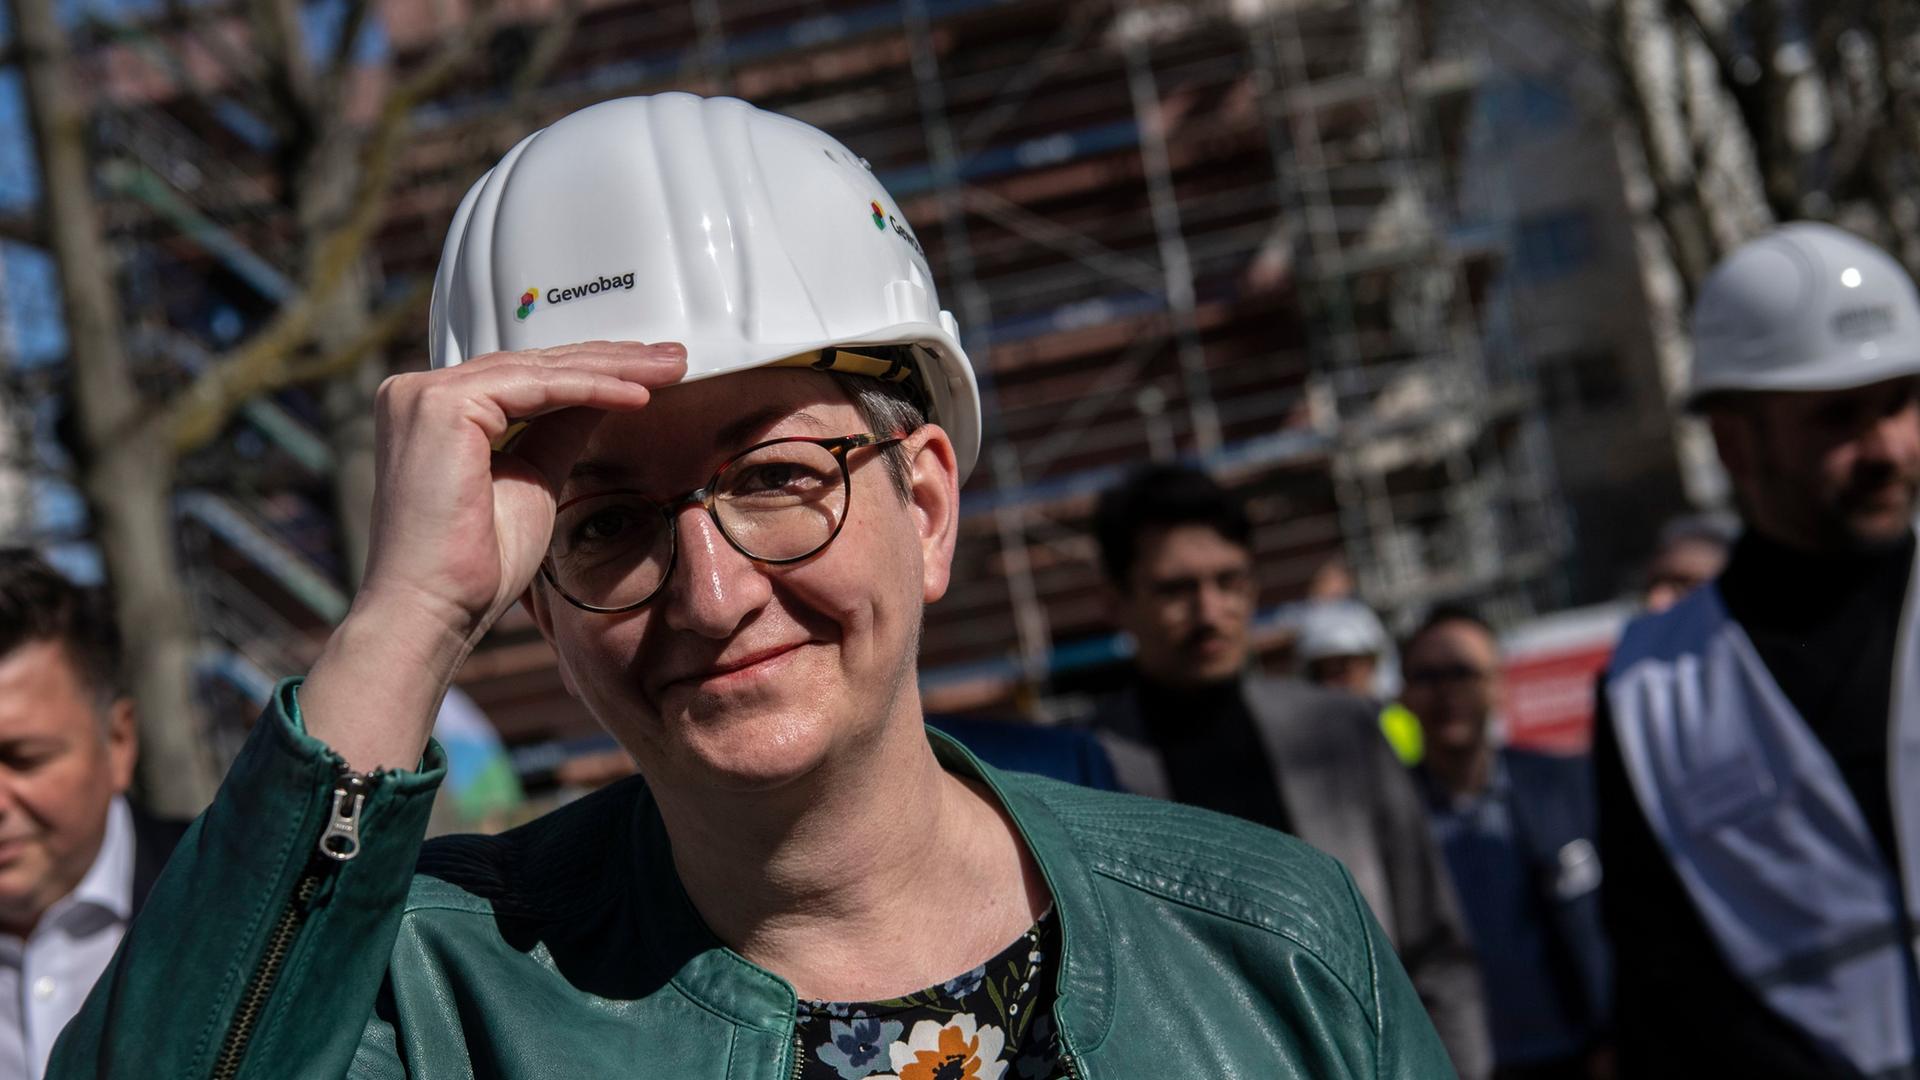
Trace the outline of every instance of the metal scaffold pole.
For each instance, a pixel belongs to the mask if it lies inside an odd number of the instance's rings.
[[[1301,294],[1312,298],[1320,325],[1313,339],[1328,383],[1323,408],[1336,444],[1344,437],[1348,398],[1362,384],[1351,299],[1338,275],[1344,262],[1340,229],[1327,174],[1329,165],[1321,137],[1318,102],[1312,90],[1303,37],[1295,12],[1285,5],[1271,5],[1263,22],[1264,33],[1254,44],[1254,58],[1264,90],[1263,99],[1271,113],[1270,129],[1283,203],[1295,221],[1297,275]],[[1382,577],[1373,539],[1392,530],[1390,502],[1336,452],[1329,466],[1349,562],[1366,593],[1379,590]]]
[[[1166,301],[1172,319],[1177,357],[1186,389],[1196,448],[1202,455],[1213,455],[1222,445],[1221,423],[1211,390],[1196,315],[1196,293],[1191,259],[1182,231],[1162,110],[1146,42],[1129,34],[1123,44],[1129,92],[1140,139],[1140,150],[1164,279]]]
[[[967,231],[965,198],[961,187],[957,144],[947,113],[945,96],[925,0],[903,0],[912,68],[918,92],[920,114],[942,211],[944,249],[949,267],[948,279],[959,294],[963,331],[979,377],[983,429],[996,485],[1003,488],[1021,486],[1022,472],[1018,456],[1010,441],[992,437],[998,428],[997,401],[989,361],[991,313],[988,298],[977,277]],[[1049,670],[1052,634],[1034,577],[1023,519],[1024,509],[1005,501],[993,513],[1005,568],[1023,675],[1030,688],[1043,685]]]

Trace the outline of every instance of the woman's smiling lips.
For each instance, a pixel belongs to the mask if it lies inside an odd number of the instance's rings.
[[[716,690],[771,676],[784,666],[786,659],[810,642],[800,641],[763,649],[717,662],[699,670],[675,676],[660,686],[662,694],[679,687],[696,688],[709,691]]]

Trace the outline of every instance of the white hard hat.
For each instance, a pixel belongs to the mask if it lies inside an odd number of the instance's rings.
[[[1295,653],[1301,664],[1334,657],[1363,656],[1380,656],[1387,651],[1389,643],[1384,627],[1371,609],[1358,602],[1343,600],[1315,602],[1300,615]]]
[[[437,272],[432,301],[430,349],[433,367],[446,367],[485,353],[599,340],[676,341],[687,346],[689,380],[782,363],[917,380],[932,419],[949,432],[964,481],[978,455],[981,422],[978,389],[952,314],[940,308],[929,265],[914,232],[864,161],[819,129],[736,100],[672,93],[608,101],[580,110],[525,138],[469,190],[455,214]]]
[[[1881,249],[1844,230],[1820,223],[1793,223],[1743,245],[1721,262],[1704,283],[1693,313],[1694,358],[1686,402],[1690,408],[1721,391],[1818,391],[1848,389],[1920,372],[1920,295],[1905,268]]]

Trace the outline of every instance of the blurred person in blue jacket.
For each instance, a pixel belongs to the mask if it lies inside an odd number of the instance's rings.
[[[926,723],[959,741],[983,761],[1005,770],[1032,773],[1100,790],[1120,790],[1111,760],[1098,740],[1086,731],[1075,728],[1038,725],[1018,720],[967,715],[929,714]]]
[[[1593,839],[1596,819],[1588,760],[1539,754],[1499,746],[1497,716],[1504,698],[1499,641],[1490,626],[1466,609],[1442,608],[1432,613],[1407,641],[1402,652],[1403,700],[1425,730],[1426,756],[1417,771],[1438,841],[1452,872],[1478,951],[1488,1001],[1497,1077],[1503,1080],[1587,1080],[1608,1075],[1604,1036],[1610,992],[1609,958],[1599,908],[1600,867]]]

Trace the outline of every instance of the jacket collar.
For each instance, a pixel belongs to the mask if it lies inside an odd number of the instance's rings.
[[[786,980],[749,962],[719,941],[698,913],[683,888],[672,861],[671,843],[655,802],[643,783],[634,785],[640,793],[634,808],[635,873],[639,902],[630,913],[640,939],[675,988],[694,1001],[742,1026],[784,1035],[792,1029],[798,998]]]
[[[929,728],[928,735],[939,761],[949,772],[983,782],[1010,815],[1049,886],[1061,930],[1062,954],[1055,1019],[1073,1049],[1083,1052],[1103,1041],[1112,1013],[1112,945],[1110,925],[1087,866],[1078,856],[1065,825],[1027,785],[984,764],[949,736]],[[722,944],[702,920],[685,893],[673,867],[670,842],[654,802],[641,783],[634,786],[639,793],[632,818],[638,903],[632,913],[643,945],[671,975],[672,985],[692,1000],[742,1026],[783,1034],[792,1031],[797,1001],[793,988],[782,978],[752,964]]]
[[[1073,1050],[1083,1053],[1099,1044],[1105,1037],[1112,1013],[1112,930],[1089,868],[1078,854],[1067,828],[1029,785],[982,762],[956,740],[930,728],[929,735],[937,757],[948,771],[984,782],[1012,818],[1049,887],[1061,929],[1062,966],[1057,985],[1055,1022]]]

